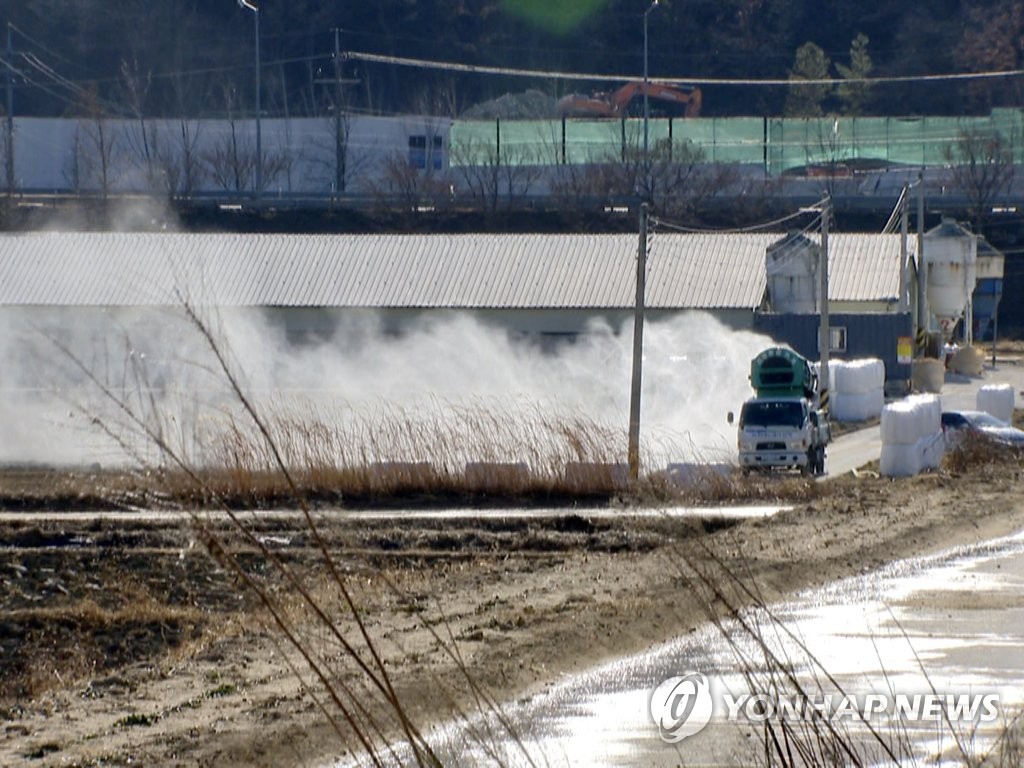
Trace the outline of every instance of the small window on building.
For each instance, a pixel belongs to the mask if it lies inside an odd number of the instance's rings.
[[[830,353],[843,353],[847,352],[847,330],[845,326],[830,326],[829,331],[829,349]],[[815,333],[815,347],[820,355],[820,337],[816,328]]]
[[[439,171],[443,166],[443,140],[441,135],[432,136],[428,146],[428,137],[424,135],[413,135],[408,138],[409,154],[409,167],[425,171],[428,167]]]
[[[830,352],[843,353],[847,352],[847,340],[846,327],[830,327],[830,340],[829,342]]]

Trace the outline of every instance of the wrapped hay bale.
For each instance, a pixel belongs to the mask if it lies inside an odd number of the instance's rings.
[[[915,391],[931,393],[940,393],[944,382],[945,369],[942,361],[935,358],[923,358],[912,361],[912,384]]]
[[[881,435],[883,448],[888,445],[915,445],[921,435],[922,416],[920,407],[908,402],[904,401],[890,404],[884,407],[881,414]]]
[[[1012,421],[1015,404],[1015,394],[1012,385],[1006,384],[983,385],[978,391],[976,397],[977,409],[988,413],[1000,420],[1008,423]]]
[[[937,396],[928,394],[920,394],[907,397],[906,401],[920,408],[921,418],[920,424],[921,436],[940,434],[942,430],[941,423],[941,414],[942,410],[941,401]]]
[[[844,394],[856,395],[865,394],[874,390],[884,388],[885,372],[884,364],[881,360],[874,358],[866,358],[848,361],[837,361],[835,374],[833,376],[833,389]]]
[[[838,421],[845,422],[854,422],[877,418],[881,413],[884,406],[884,393],[881,388],[861,394],[848,394],[844,392],[833,393],[831,397],[830,412],[831,417]]]
[[[940,433],[922,437],[919,441],[918,446],[921,451],[921,457],[922,469],[939,469],[944,453],[945,447],[943,435]]]
[[[938,468],[945,448],[941,427],[941,401],[935,395],[915,395],[902,401],[886,405],[881,413],[881,432],[883,444],[881,452],[880,469],[881,474],[892,477],[903,477],[915,475],[927,468]]]
[[[883,443],[880,458],[880,473],[887,477],[909,477],[918,474],[922,468],[922,453],[920,445],[916,442],[911,444],[891,444]]]
[[[833,383],[831,397],[830,414],[835,420],[848,422],[863,421],[878,417],[881,413],[884,402],[885,367],[881,360],[874,358],[867,358],[848,361],[837,361],[830,365],[830,377]]]
[[[968,346],[957,349],[949,359],[948,367],[950,371],[963,375],[972,376],[980,376],[982,372],[984,361],[984,356],[982,352],[973,346]]]

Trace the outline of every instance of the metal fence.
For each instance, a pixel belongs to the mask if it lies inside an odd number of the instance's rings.
[[[1011,151],[1015,162],[1024,162],[1024,110],[1001,109],[982,117],[884,117],[760,118],[756,117],[651,119],[648,126],[649,144],[658,152],[670,147],[679,157],[685,149],[703,162],[763,165],[766,175],[778,175],[797,168],[866,162],[884,165],[936,166],[948,164],[958,139],[966,134],[999,135]],[[497,161],[509,165],[550,165],[620,161],[642,145],[643,119],[629,118],[618,120],[528,120],[454,121],[450,129],[451,166],[482,165]]]

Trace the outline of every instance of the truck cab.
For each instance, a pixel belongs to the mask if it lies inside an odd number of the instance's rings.
[[[743,469],[798,469],[806,474],[819,474],[824,471],[825,447],[832,437],[826,413],[818,408],[819,393],[817,377],[807,360],[791,350],[783,348],[770,348],[752,360],[750,379],[757,395],[746,401],[741,409],[738,430],[739,463]]]
[[[830,431],[827,419],[805,398],[791,397],[751,398],[744,404],[740,413],[738,446],[740,464],[744,469],[763,468],[795,468],[810,474],[818,474],[824,470],[824,447],[830,439]]]

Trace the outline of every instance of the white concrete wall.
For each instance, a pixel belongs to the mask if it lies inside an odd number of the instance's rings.
[[[15,118],[14,125],[15,186],[18,190],[37,193],[102,192],[100,155],[106,156],[107,192],[163,194],[168,190],[168,173],[181,175],[186,144],[191,144],[199,171],[194,194],[214,194],[225,191],[210,171],[214,156],[235,143],[240,157],[254,158],[256,129],[254,120],[206,120],[200,121],[146,120],[144,142],[142,124],[132,120],[90,120],[35,118]],[[269,178],[265,170],[265,194],[329,195],[335,184],[335,123],[329,118],[263,119],[260,128],[266,169],[278,156],[290,159],[285,169]],[[442,136],[441,167],[448,169],[448,138],[450,121],[444,118],[351,116],[349,122],[346,192],[369,194],[386,182],[389,159],[408,166],[410,135]],[[244,182],[245,189],[252,189],[251,175]]]

